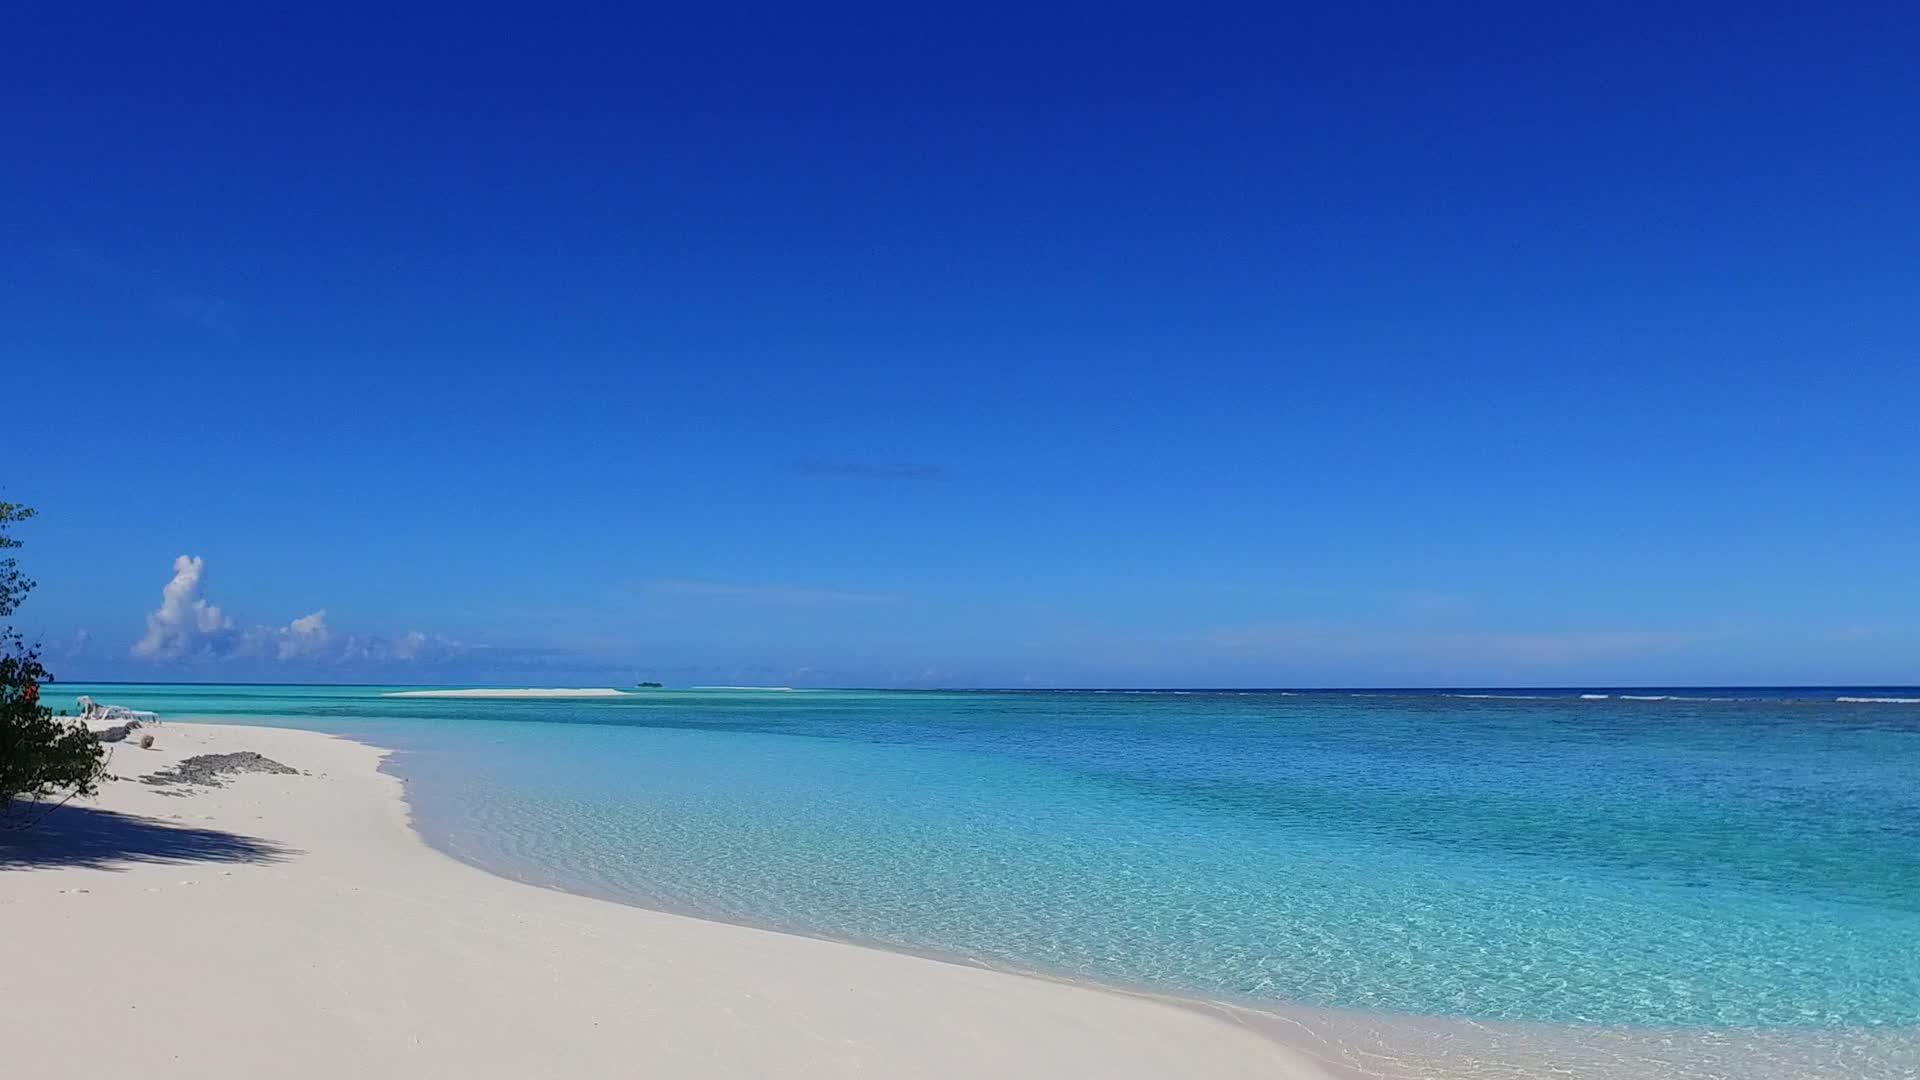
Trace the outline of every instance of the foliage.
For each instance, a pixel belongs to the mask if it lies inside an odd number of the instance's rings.
[[[0,816],[5,816],[20,797],[35,802],[48,798],[93,794],[104,769],[105,750],[83,726],[55,719],[51,710],[39,704],[41,684],[52,681],[36,652],[10,627],[0,634]],[[20,574],[15,558],[0,559],[0,616],[12,614],[34,583]],[[19,547],[21,542],[7,534],[8,526],[32,518],[33,509],[0,502],[0,551]]]
[[[0,617],[10,616],[27,593],[36,583],[20,574],[15,557],[0,558]],[[18,548],[23,542],[8,535],[8,526],[33,518],[36,514],[32,508],[0,501],[0,551]]]
[[[10,630],[0,636],[0,815],[5,815],[18,797],[37,802],[54,796],[92,795],[103,772],[105,750],[83,726],[54,718],[51,710],[39,704],[40,683],[51,680],[34,651]]]

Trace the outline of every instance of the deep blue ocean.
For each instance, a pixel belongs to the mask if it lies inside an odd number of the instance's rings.
[[[1756,690],[988,692],[642,691],[603,701],[386,698],[381,687],[59,684],[45,695],[57,707],[78,693],[183,719],[277,724],[332,731],[393,748],[422,833],[449,853],[501,873],[638,904],[983,962],[1222,999],[1490,1020],[1688,1028],[1887,1029],[1920,1026],[1920,690],[1905,688]]]

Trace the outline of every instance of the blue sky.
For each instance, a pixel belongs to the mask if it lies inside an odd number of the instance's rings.
[[[7,167],[0,169],[0,356],[15,417],[0,497],[40,507],[20,555],[42,585],[17,615],[63,678],[926,685],[1314,685],[1920,682],[1920,21],[1909,7],[1790,12],[1759,6],[1313,10],[1093,4],[902,10],[781,5],[716,13],[452,7],[35,11],[0,43]]]

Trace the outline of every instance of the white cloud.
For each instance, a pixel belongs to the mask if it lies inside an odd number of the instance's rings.
[[[314,655],[325,649],[331,637],[330,631],[326,623],[326,613],[323,609],[295,619],[286,627],[278,631],[277,658],[283,660]]]
[[[430,635],[416,630],[408,632],[396,640],[373,635],[365,636],[351,635],[339,640],[326,650],[327,658],[342,661],[421,663],[434,663],[469,655],[478,648],[438,635]]]
[[[335,635],[324,608],[299,617],[282,626],[253,625],[243,629],[204,596],[206,569],[203,558],[183,554],[175,560],[174,575],[164,588],[161,606],[147,616],[147,633],[131,648],[134,657],[157,662],[240,659],[267,660],[316,666],[375,663],[438,663],[473,654],[474,648],[441,636],[411,630],[395,641],[372,635]]]
[[[44,646],[45,656],[50,660],[65,663],[87,659],[92,641],[91,633],[83,628],[64,640],[49,643]]]
[[[200,653],[221,653],[230,648],[235,635],[232,620],[204,598],[204,562],[199,556],[180,555],[174,562],[174,575],[164,588],[161,606],[147,616],[147,633],[132,649],[136,657],[159,660],[175,659]]]

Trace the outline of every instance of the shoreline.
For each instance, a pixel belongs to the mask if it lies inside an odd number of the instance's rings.
[[[1530,1080],[1541,1075],[1594,1080],[1906,1080],[1920,1074],[1920,1030],[1880,1028],[1800,1029],[1577,1026],[1546,1021],[1482,1020],[1451,1016],[1367,1011],[1335,1007],[1207,996],[1149,985],[1102,980],[1065,971],[1018,967],[951,952],[795,929],[684,908],[654,905],[514,874],[441,847],[423,836],[422,841],[442,856],[506,881],[675,917],[926,960],[934,963],[1147,1001],[1212,1018],[1256,1034],[1308,1059],[1331,1080]]]
[[[1225,1019],[1141,996],[629,906],[501,877],[439,851],[414,829],[402,779],[379,768],[388,752],[348,739],[295,729],[178,723],[157,726],[156,750],[116,749],[107,768],[122,779],[152,774],[194,754],[255,751],[298,772],[233,776],[223,787],[167,788],[116,778],[97,797],[52,812],[35,832],[0,840],[0,916],[25,944],[8,967],[32,992],[0,1014],[0,1039],[20,1074],[52,1078],[134,1073],[151,1076],[352,1075],[575,1076],[634,1072],[705,1077],[886,1075],[959,1078],[985,1075],[1236,1076],[1307,1080],[1354,1076]]]
[[[1920,1069],[1920,1033],[1904,1031],[1790,1031],[1576,1028],[1545,1024],[1493,1023],[1218,1000],[976,960],[651,907],[511,875],[436,845],[421,832],[392,752],[348,738],[294,728],[174,721],[157,727],[156,751],[117,745],[108,771],[124,776],[152,773],[191,753],[255,750],[302,771],[300,777],[249,775],[183,796],[129,781],[110,782],[86,810],[143,816],[152,830],[180,827],[228,838],[208,841],[211,863],[134,850],[84,866],[62,865],[58,837],[24,865],[0,835],[0,919],[59,932],[40,936],[20,970],[31,985],[69,989],[35,995],[17,1015],[0,1014],[0,1041],[36,1049],[31,1033],[57,1029],[76,1001],[98,1016],[102,1002],[82,971],[60,970],[68,950],[101,952],[100,933],[135,935],[100,956],[114,970],[139,957],[146,932],[212,934],[231,917],[200,907],[216,886],[269,873],[301,892],[322,884],[338,899],[375,890],[394,902],[431,900],[434,912],[333,919],[321,933],[295,903],[241,910],[259,935],[302,935],[314,948],[374,967],[397,961],[428,972],[393,1009],[416,1009],[431,1028],[469,1025],[491,1000],[432,970],[490,954],[494,981],[577,985],[575,1008],[602,1008],[632,990],[631,971],[608,971],[608,940],[678,961],[648,985],[667,999],[627,1003],[654,1016],[696,997],[707,1004],[616,1042],[636,1062],[687,1050],[681,1033],[717,1023],[711,1009],[765,978],[762,961],[776,957],[788,998],[757,1004],[755,1034],[726,1033],[742,1045],[679,1067],[684,1076],[846,1075],[848,1059],[819,1057],[824,1030],[848,1044],[882,1043],[861,1065],[891,1076],[973,1076],[989,1070],[1025,1075],[1095,1072],[1110,1076],[1259,1075],[1281,1080],[1527,1077],[1552,1073],[1590,1078],[1895,1077]],[[596,1046],[602,1022],[562,1040],[563,1020],[497,1056],[440,1048],[440,1056],[380,1058],[406,1074],[452,1070],[473,1076],[599,1074],[593,1063],[572,1055]],[[216,997],[261,976],[262,956],[244,953],[176,988],[188,999]],[[142,1031],[146,1050],[224,1035],[231,1017],[211,1019],[195,1011],[163,1031]],[[511,949],[485,935],[446,952],[420,946],[447,918],[490,925]],[[869,1005],[890,1017],[879,1030],[862,1012],[812,1018],[822,996],[863,992]],[[250,999],[233,1008],[284,1012],[340,1019],[304,991],[281,1001]],[[592,926],[596,944],[582,952],[569,932],[496,922],[502,907],[574,928]],[[247,1070],[183,1050],[176,1059],[194,1075],[238,1075]],[[541,1067],[506,1067],[525,1042],[539,1043]],[[32,1076],[80,1076],[106,1070],[77,1071],[49,1057]],[[194,905],[158,920],[150,909],[189,893]],[[153,1007],[143,992],[125,1002],[126,1017],[145,1020]],[[311,963],[312,949],[278,956],[282,968]],[[150,1075],[176,1075],[141,1057],[128,1063]],[[145,980],[166,986],[184,977],[163,967]],[[222,846],[244,841],[266,846],[238,857]],[[369,928],[388,930],[388,941],[368,953]],[[518,1006],[495,1024],[503,1034],[516,1031]],[[337,1065],[291,1075],[332,1076],[348,1068]],[[334,829],[312,819],[316,810],[345,821]],[[949,1041],[927,1036],[930,1017]],[[806,1038],[789,1030],[806,1016]],[[435,1011],[419,1003],[451,997]]]

